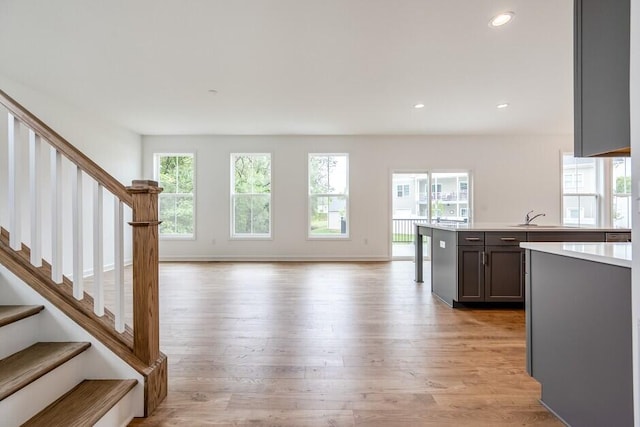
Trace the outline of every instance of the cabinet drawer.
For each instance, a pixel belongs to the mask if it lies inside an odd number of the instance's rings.
[[[611,233],[607,232],[606,235],[606,242],[631,242],[631,233],[624,232],[620,233]]]
[[[528,242],[605,242],[605,232],[572,232],[560,231],[558,232],[528,232]]]
[[[504,246],[502,245],[518,246],[522,242],[527,241],[526,236],[527,232],[515,232],[511,233],[503,232],[486,232],[485,235],[485,244],[488,246]]]
[[[485,237],[485,232],[458,232],[458,246],[480,245],[484,245]]]

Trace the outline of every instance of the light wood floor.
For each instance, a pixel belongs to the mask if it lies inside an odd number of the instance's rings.
[[[151,417],[131,423],[135,426],[408,426],[562,426],[538,401],[541,387],[525,373],[524,311],[511,309],[453,310],[432,297],[428,286],[413,283],[413,262],[407,261],[384,263],[161,263],[161,348],[169,357],[169,395]]]

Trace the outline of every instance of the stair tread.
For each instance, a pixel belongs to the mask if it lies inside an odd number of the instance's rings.
[[[0,401],[41,377],[90,347],[91,343],[87,342],[39,342],[19,352],[0,360]]]
[[[44,309],[44,306],[40,305],[0,305],[0,327],[7,325],[38,313]]]
[[[73,389],[26,422],[23,426],[38,427],[60,426],[75,427],[93,425],[101,418],[137,384],[137,379],[127,380],[86,380],[82,382]]]

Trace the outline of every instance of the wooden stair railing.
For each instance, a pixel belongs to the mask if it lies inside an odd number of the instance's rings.
[[[159,349],[158,263],[158,195],[162,190],[155,181],[134,180],[131,186],[126,187],[16,101],[0,90],[0,103],[6,108],[8,118],[7,147],[8,159],[7,190],[8,226],[0,230],[0,263],[49,300],[145,377],[145,416],[150,414],[167,394],[167,358]],[[113,313],[105,307],[103,275],[104,269],[104,190],[113,195],[115,307]],[[88,176],[93,182],[93,295],[84,291],[84,249],[83,222],[86,212],[83,196],[83,183]],[[133,329],[125,324],[124,267],[124,206],[131,208],[133,289]],[[63,241],[70,237],[63,234],[64,213],[63,160],[72,166],[71,219],[71,240],[66,246],[72,246],[72,279],[63,273],[65,262]],[[51,247],[44,248],[42,236],[42,187],[46,184],[42,176],[42,142],[49,144],[48,167],[50,212],[51,216]],[[28,131],[28,144],[20,133],[21,127]],[[22,232],[29,229],[27,243],[22,238]],[[22,225],[22,217],[29,218],[28,228]],[[21,178],[28,169],[28,184]],[[23,212],[25,206],[29,206],[29,215]],[[22,154],[28,151],[28,160]]]
[[[5,106],[12,115],[42,138],[44,138],[50,145],[94,179],[99,182],[112,193],[125,203],[131,207],[133,201],[122,184],[70,143],[16,101],[7,95],[4,91],[0,90],[0,103]]]

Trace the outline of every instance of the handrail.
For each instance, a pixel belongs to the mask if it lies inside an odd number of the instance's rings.
[[[53,146],[70,161],[102,185],[124,203],[131,207],[133,203],[131,195],[127,192],[126,187],[56,132],[35,116],[24,107],[0,89],[0,104],[4,105],[10,112],[22,122],[29,126],[35,133],[46,139],[49,144]]]
[[[12,98],[0,89],[0,103],[8,109],[9,124],[7,141],[9,165],[8,192],[9,230],[0,229],[0,262],[79,324],[145,377],[144,386],[144,412],[147,417],[167,395],[167,358],[159,350],[158,224],[158,195],[163,191],[155,181],[134,180],[131,186],[126,187]],[[133,329],[124,325],[124,297],[117,299],[115,315],[104,308],[104,290],[98,283],[104,268],[102,253],[103,219],[103,187],[114,195],[114,259],[116,294],[122,296],[124,292],[123,268],[124,258],[122,235],[124,228],[122,204],[131,207],[133,282]],[[52,147],[49,170],[52,184],[51,263],[41,258],[42,241],[38,227],[40,216],[38,160],[41,156],[41,140]],[[83,291],[82,185],[83,173],[93,179],[94,275],[96,288],[92,297]],[[23,213],[22,201],[26,199],[16,170],[25,163],[21,153],[23,142],[15,137],[15,128],[18,124],[29,129],[29,205],[31,217],[30,248],[21,240],[21,225],[19,219]],[[71,190],[73,221],[77,227],[70,236],[63,236],[60,212],[62,199],[60,166],[62,155],[75,165],[76,173]],[[63,259],[62,238],[72,238],[74,281],[62,275]]]

